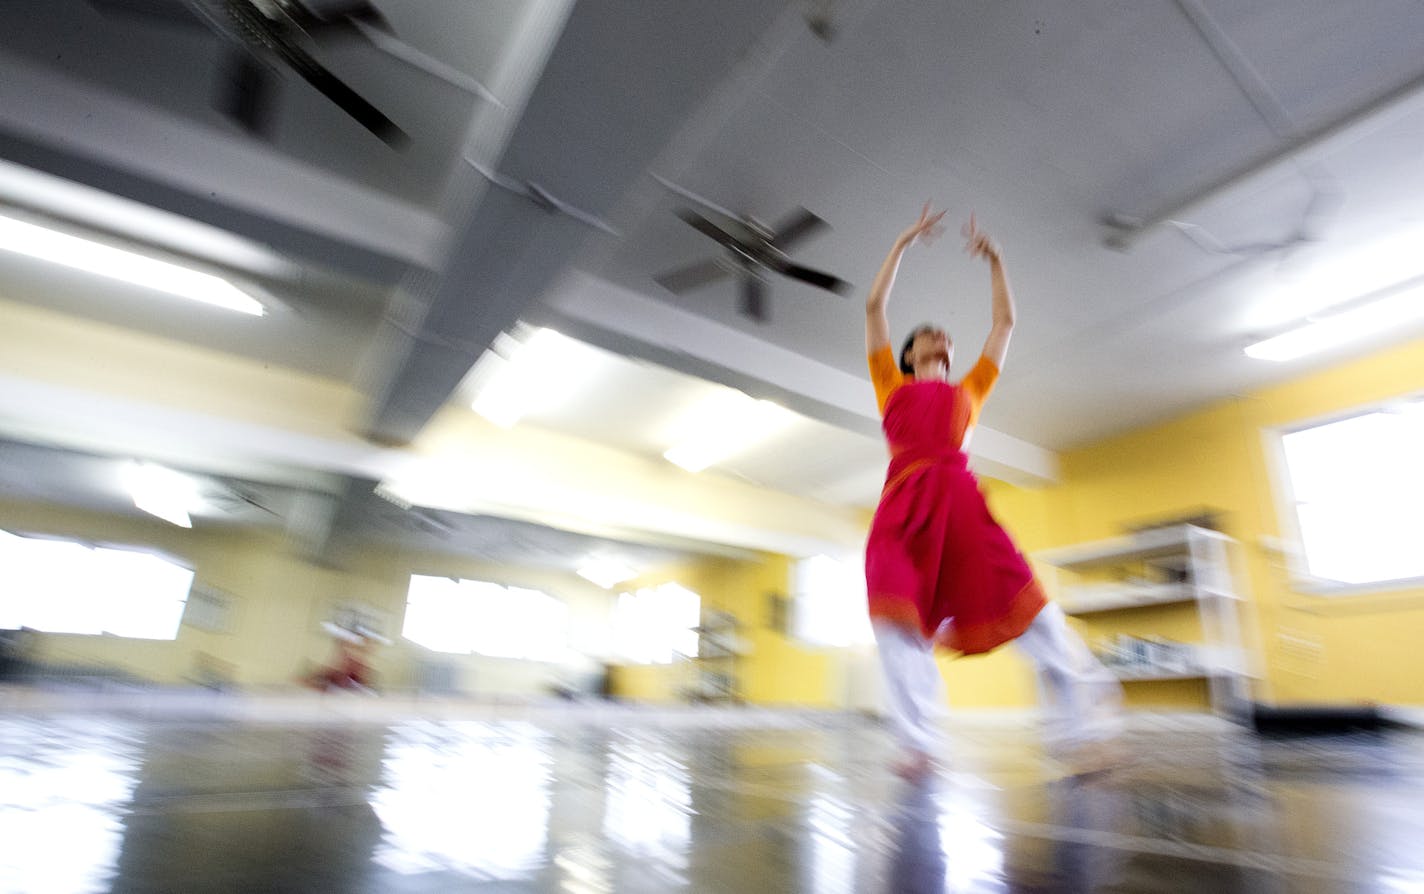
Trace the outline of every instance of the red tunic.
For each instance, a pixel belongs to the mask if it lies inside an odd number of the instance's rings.
[[[889,346],[869,357],[891,458],[887,478],[867,542],[866,570],[870,617],[913,629],[937,644],[966,654],[987,652],[1022,634],[1045,604],[1045,597],[1028,564],[989,511],[974,475],[967,469],[964,442],[999,371],[983,356],[960,384],[906,379],[899,371]]]

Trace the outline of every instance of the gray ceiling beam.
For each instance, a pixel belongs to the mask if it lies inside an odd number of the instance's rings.
[[[495,170],[504,182],[530,185],[593,218],[607,216],[697,105],[729,72],[779,14],[783,4],[742,0],[713,4],[650,4],[633,0],[604,0],[576,5]],[[574,257],[593,227],[513,192],[491,184],[469,218],[457,225],[445,271],[408,293],[403,325],[388,331],[370,367],[375,370],[368,434],[381,443],[407,443],[439,409],[495,335],[509,328]]]

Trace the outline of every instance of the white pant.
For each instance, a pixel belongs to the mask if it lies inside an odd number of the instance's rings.
[[[1044,607],[1026,631],[1015,642],[1037,666],[1047,745],[1051,747],[1066,747],[1112,737],[1120,728],[1121,687],[1114,675],[1094,656],[1079,636],[1067,625],[1062,609],[1052,602]],[[892,623],[873,623],[887,688],[889,713],[893,730],[903,746],[932,754],[941,746],[941,721],[945,703],[942,680],[929,641]]]

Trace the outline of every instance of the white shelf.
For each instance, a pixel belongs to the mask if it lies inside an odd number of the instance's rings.
[[[1204,639],[1185,650],[1180,663],[1166,653],[1153,654],[1149,647],[1144,657],[1158,657],[1164,664],[1109,664],[1110,671],[1125,684],[1140,681],[1204,680],[1209,685],[1211,706],[1219,713],[1229,716],[1243,699],[1249,699],[1250,662],[1243,645],[1229,552],[1233,540],[1220,532],[1185,524],[1036,553],[1035,561],[1067,576],[1056,578],[1059,605],[1067,615],[1083,615],[1177,604],[1193,605]],[[1142,650],[1131,640],[1144,638],[1149,645],[1155,637],[1120,637],[1121,648],[1136,653]],[[1095,626],[1095,631],[1112,624],[1105,620]],[[1164,577],[1186,580],[1157,581]]]
[[[1086,544],[1043,551],[1033,557],[1039,561],[1068,571],[1079,571],[1097,567],[1121,564],[1143,559],[1183,554],[1188,551],[1192,536],[1228,540],[1226,536],[1214,531],[1187,525],[1147,531],[1139,534],[1107,539]]]
[[[1211,675],[1207,670],[1198,668],[1189,670],[1175,671],[1157,668],[1132,669],[1120,667],[1111,667],[1110,669],[1118,679],[1124,682],[1189,680],[1194,679],[1206,679]]]
[[[1078,615],[1194,601],[1196,596],[1190,585],[1174,583],[1170,584],[1145,584],[1129,586],[1116,586],[1097,589],[1087,588],[1070,597],[1066,592],[1060,600],[1060,606],[1067,615]]]

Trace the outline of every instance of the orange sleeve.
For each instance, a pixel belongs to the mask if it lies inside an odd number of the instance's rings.
[[[999,371],[996,365],[986,357],[981,355],[975,365],[960,383],[962,393],[969,398],[971,406],[971,420],[977,419],[980,410],[997,379]]]
[[[887,345],[869,354],[868,360],[871,377],[874,387],[879,411],[883,415],[890,396],[906,379],[900,370],[891,347]]]

